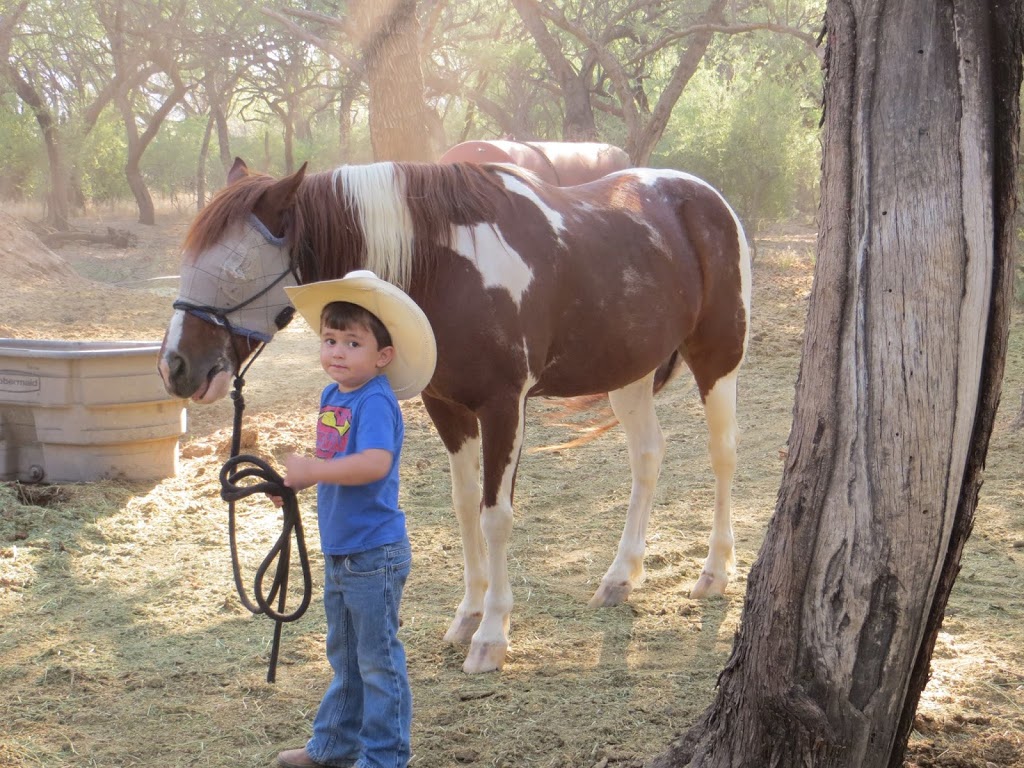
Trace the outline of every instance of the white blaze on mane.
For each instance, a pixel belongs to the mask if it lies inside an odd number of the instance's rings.
[[[343,198],[344,204],[358,211],[358,220],[366,246],[361,267],[373,271],[378,277],[393,283],[404,290],[409,290],[413,249],[413,226],[411,213],[407,204],[404,181],[393,162],[383,162],[367,165],[343,166],[336,169],[332,177],[333,187]]]
[[[455,228],[455,241],[453,245],[455,252],[472,262],[481,274],[485,288],[501,287],[508,291],[517,306],[521,306],[522,297],[533,279],[533,272],[518,253],[507,243],[502,235],[491,224],[479,224],[472,226],[460,226]]]

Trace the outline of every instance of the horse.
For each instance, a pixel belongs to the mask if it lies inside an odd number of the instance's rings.
[[[589,182],[615,171],[631,167],[629,155],[622,149],[608,144],[592,142],[528,142],[508,140],[471,140],[454,145],[441,156],[439,163],[469,162],[513,164],[534,172],[541,180],[560,186],[573,186]]]
[[[308,174],[305,167],[281,179],[250,171],[242,159],[235,159],[226,185],[194,219],[184,241],[181,289],[159,354],[159,372],[169,393],[205,404],[223,396],[243,362],[282,325],[290,308],[282,286],[339,277],[353,269],[368,269],[405,290],[428,316],[436,336],[438,363],[421,399],[449,456],[454,507],[464,546],[464,594],[443,640],[469,646],[462,669],[469,674],[500,670],[506,661],[513,598],[507,567],[507,546],[512,531],[514,483],[523,442],[526,400],[532,396],[572,397],[605,393],[626,434],[632,486],[624,529],[614,558],[589,603],[594,607],[620,605],[642,580],[645,537],[666,444],[656,416],[653,396],[687,365],[704,406],[716,490],[708,554],[691,596],[723,595],[735,566],[730,491],[737,461],[737,376],[747,348],[751,293],[751,256],[740,220],[719,192],[695,176],[673,170],[629,169],[574,188],[548,185],[527,171],[503,164],[382,162]]]

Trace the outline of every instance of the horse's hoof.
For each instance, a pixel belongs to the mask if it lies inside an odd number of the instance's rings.
[[[456,616],[443,638],[443,642],[459,645],[469,645],[482,620],[482,614],[477,613],[466,616]]]
[[[623,603],[627,601],[631,593],[633,588],[631,584],[627,582],[623,582],[618,584],[610,584],[602,583],[587,605],[592,608],[612,607]]]
[[[472,645],[463,666],[464,673],[474,674],[499,671],[503,668],[508,648],[508,642],[487,642]]]
[[[711,597],[719,597],[724,595],[727,585],[728,580],[724,577],[717,578],[713,575],[706,572],[702,572],[698,580],[691,591],[690,597],[693,599],[701,599]]]

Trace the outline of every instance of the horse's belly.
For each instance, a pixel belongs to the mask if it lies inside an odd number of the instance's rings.
[[[653,371],[670,357],[675,348],[671,347],[665,349],[651,348],[644,354],[620,354],[607,350],[595,350],[585,356],[571,359],[565,357],[552,359],[541,373],[536,384],[530,389],[530,396],[571,397],[614,391],[642,378]]]

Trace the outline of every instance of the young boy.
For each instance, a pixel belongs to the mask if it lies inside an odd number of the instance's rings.
[[[326,653],[334,674],[315,717],[312,736],[305,746],[280,752],[277,763],[286,768],[317,766],[354,766],[358,768],[405,768],[409,760],[412,704],[403,645],[397,636],[399,605],[412,560],[403,511],[398,507],[399,467],[404,429],[398,398],[413,398],[427,385],[434,371],[436,348],[430,325],[422,311],[405,293],[363,269],[336,280],[285,289],[294,305],[321,338],[320,362],[332,381],[322,392],[317,428],[316,459],[292,455],[285,460],[285,485],[298,490],[317,484],[319,533],[325,560]]]

